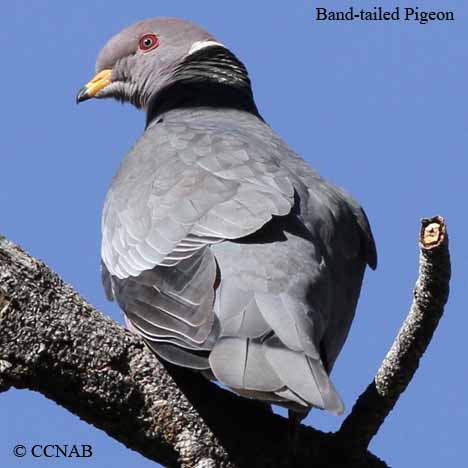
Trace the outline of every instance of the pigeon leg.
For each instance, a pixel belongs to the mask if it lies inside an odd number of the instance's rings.
[[[289,409],[288,412],[289,434],[292,459],[292,467],[296,466],[296,461],[298,453],[299,439],[300,424],[303,419],[308,415],[308,411],[304,412],[300,412]]]

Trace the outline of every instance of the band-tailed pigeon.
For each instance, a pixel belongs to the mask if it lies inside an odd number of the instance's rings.
[[[142,336],[151,349],[166,361],[200,371],[241,395],[274,403],[305,413],[313,406],[340,414],[344,407],[328,376],[347,336],[354,315],[366,264],[375,269],[376,251],[368,221],[361,207],[345,192],[321,178],[277,136],[261,117],[255,104],[247,71],[239,60],[207,32],[188,21],[165,18],[142,20],[119,33],[107,43],[98,56],[95,77],[78,93],[77,100],[111,97],[131,103],[147,112],[145,132],[124,159],[107,192],[102,219],[102,280],[109,298],[115,298],[124,312],[128,328]]]

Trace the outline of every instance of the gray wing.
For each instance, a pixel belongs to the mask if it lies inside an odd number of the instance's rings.
[[[120,279],[138,274],[157,265],[172,266],[204,246],[223,240],[243,237],[257,230],[275,215],[286,215],[293,205],[293,187],[285,170],[269,156],[267,143],[264,148],[250,148],[248,142],[224,132],[208,132],[181,125],[168,125],[148,129],[136,146],[125,158],[108,192],[104,207],[102,223],[102,258],[109,272]]]
[[[248,144],[228,134],[195,130],[183,125],[166,125],[161,128],[150,129],[125,159],[112,183],[105,202],[102,224],[102,244],[103,278],[106,291],[110,289],[124,312],[128,326],[141,335],[156,352],[170,362],[198,369],[209,369],[207,355],[219,334],[219,322],[213,311],[215,288],[217,277],[216,261],[209,246],[227,239],[239,238],[256,231],[275,215],[283,215],[289,212],[293,203],[293,188],[284,170],[269,159],[267,151],[252,151]]]
[[[300,201],[299,216],[310,231],[316,232],[322,241],[329,260],[330,272],[334,287],[330,306],[327,317],[328,325],[321,344],[328,371],[332,370],[333,365],[347,337],[354,315],[361,289],[362,281],[366,265],[375,270],[377,263],[377,254],[374,240],[366,214],[359,204],[347,193],[342,189],[326,181],[319,176],[300,158],[293,154],[291,158],[286,162],[286,166],[299,174],[301,181],[307,188]]]
[[[210,356],[210,363],[215,376],[222,382],[246,396],[267,399],[289,406],[307,407],[313,405],[339,414],[344,408],[328,376],[348,334],[355,311],[366,264],[375,269],[377,259],[375,245],[367,219],[361,207],[343,191],[322,179],[302,160],[292,153],[284,151],[283,166],[295,175],[296,203],[292,213],[282,218],[275,218],[250,238],[253,243],[224,243],[213,247],[223,275],[215,306],[222,323],[222,335]],[[281,148],[282,142],[272,135],[273,143]]]
[[[130,328],[143,335],[152,348],[168,361],[213,373],[218,380],[243,395],[277,402],[294,407],[318,407],[341,413],[342,404],[327,375],[347,335],[356,305],[366,261],[372,265],[373,240],[360,208],[340,190],[325,182],[273,135],[267,127],[249,129],[247,136],[194,130],[182,125],[146,135],[125,160],[111,187],[104,210],[102,257],[110,277],[111,287],[126,315]],[[158,156],[153,155],[156,142]]]

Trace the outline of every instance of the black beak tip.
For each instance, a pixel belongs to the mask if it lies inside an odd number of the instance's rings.
[[[79,103],[87,100],[91,98],[90,97],[86,88],[87,87],[84,87],[77,93],[76,98],[76,104],[80,104]]]

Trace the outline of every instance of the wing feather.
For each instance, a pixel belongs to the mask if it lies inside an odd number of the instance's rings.
[[[102,226],[103,235],[102,255],[109,272],[119,278],[136,277],[143,271],[159,265],[172,266],[188,258],[200,248],[225,239],[233,239],[245,236],[257,230],[275,215],[279,216],[287,214],[293,205],[293,188],[286,171],[249,146],[244,139],[221,132],[192,129],[186,126],[176,126],[166,125],[149,129],[125,159],[111,186],[106,198]],[[196,145],[205,144],[210,140],[214,150],[200,158]],[[149,157],[149,148],[157,148],[153,156]]]

